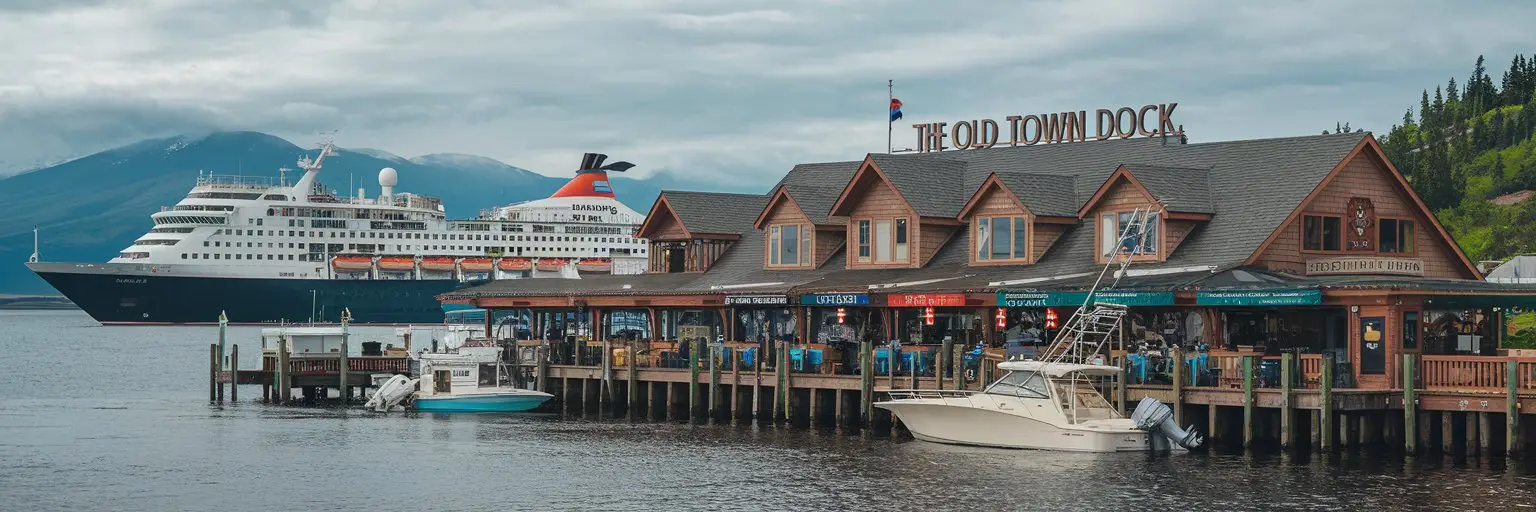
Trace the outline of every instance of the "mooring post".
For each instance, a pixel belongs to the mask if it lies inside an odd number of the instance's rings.
[[[222,372],[228,365],[224,363],[227,352],[226,347],[226,334],[228,319],[224,311],[221,311],[218,321],[219,328],[218,333],[217,364],[218,366],[217,371]],[[219,384],[219,400],[223,401],[223,383]],[[234,381],[232,378],[231,384],[232,386]]]
[[[209,383],[210,403],[218,403],[221,398],[220,387],[218,383],[219,361],[219,349],[218,344],[210,344],[209,365]]]
[[[860,400],[860,428],[863,435],[868,437],[873,411],[873,349],[871,341],[865,340],[860,342],[860,358],[859,362],[861,377]]]
[[[780,359],[778,365],[778,383],[775,389],[780,413],[775,419],[792,420],[790,383],[791,361],[791,354],[792,346],[786,343],[784,349],[780,351]]]
[[[1520,413],[1518,390],[1518,361],[1511,358],[1506,363],[1506,452],[1512,455],[1520,452],[1523,448],[1520,437],[1521,432],[1519,427]]]
[[[603,406],[607,406],[611,415],[613,408],[613,403],[616,396],[614,389],[613,375],[612,340],[602,340],[601,345],[602,354],[601,363],[602,379],[600,383],[599,410]]]
[[[1170,358],[1173,365],[1172,369],[1173,391],[1173,401],[1172,405],[1175,423],[1183,425],[1183,408],[1184,369],[1185,367],[1184,360],[1181,349],[1176,345],[1170,349]]]
[[[1404,413],[1403,422],[1403,439],[1405,452],[1411,456],[1417,453],[1417,404],[1415,382],[1416,359],[1414,354],[1402,354],[1402,365],[1403,409]]]
[[[230,395],[230,403],[238,402],[239,367],[238,354],[238,345],[231,345],[229,355]]]
[[[1253,355],[1243,355],[1242,360],[1242,369],[1244,400],[1243,407],[1243,445],[1245,449],[1251,447],[1254,437],[1253,417],[1254,413],[1254,377]]]
[[[1295,367],[1295,352],[1284,352],[1281,356],[1281,382],[1280,439],[1282,448],[1289,449],[1297,444],[1293,436],[1295,432],[1292,402],[1292,398]]]
[[[1116,391],[1115,391],[1118,409],[1122,415],[1129,416],[1130,411],[1127,411],[1127,383],[1130,371],[1128,359],[1122,356],[1119,362],[1119,371],[1115,378]]]
[[[954,343],[951,348],[951,358],[953,383],[953,389],[958,390],[966,390],[966,381],[964,375],[964,355],[965,345],[962,343]]]
[[[537,391],[548,393],[550,392],[548,360],[549,352],[547,344],[547,340],[543,340],[539,345],[535,347],[536,367],[535,385]]]
[[[349,307],[341,313],[340,324],[342,335],[339,353],[340,357],[339,365],[338,390],[343,403],[350,402],[351,396],[349,382],[349,324],[351,317]],[[487,313],[488,322],[491,315]],[[488,328],[487,336],[491,335]]]
[[[708,391],[708,411],[707,416],[712,421],[717,420],[718,409],[720,402],[720,366],[718,359],[720,355],[725,348],[722,343],[717,343],[713,345],[708,358],[710,378]]]
[[[1332,353],[1325,353],[1322,357],[1319,394],[1320,402],[1320,449],[1325,452],[1333,449],[1335,436],[1334,419],[1334,410],[1332,396],[1334,362]]]
[[[700,406],[700,399],[698,391],[700,370],[699,366],[700,360],[699,352],[703,344],[708,342],[701,340],[695,340],[690,344],[688,356],[690,376],[688,394],[688,411],[687,418],[690,422],[694,419]]]
[[[636,359],[637,355],[633,341],[628,341],[626,351],[626,363],[627,405],[626,414],[631,420],[636,419],[635,412],[639,404],[639,395],[637,370],[638,362]]]

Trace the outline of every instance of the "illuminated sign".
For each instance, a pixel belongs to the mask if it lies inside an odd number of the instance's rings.
[[[1140,108],[1122,107],[1116,110],[1097,109],[1091,118],[1094,122],[1093,132],[1089,133],[1090,117],[1087,110],[1008,116],[1001,123],[992,119],[962,120],[952,124],[943,122],[914,124],[918,137],[918,152],[942,151],[948,149],[982,149],[1002,145],[1012,146],[1074,142],[1134,137],[1183,136],[1183,129],[1170,118],[1178,103],[1144,105]]]
[[[905,307],[964,306],[966,302],[965,294],[889,294],[887,298],[887,306],[894,307]]]

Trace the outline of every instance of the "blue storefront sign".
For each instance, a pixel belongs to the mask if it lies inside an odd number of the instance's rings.
[[[1019,291],[1002,291],[998,293],[997,301],[1000,306],[1013,308],[1068,307],[1085,305],[1089,292],[1072,291],[1064,292]],[[1170,306],[1174,304],[1174,294],[1170,292],[1143,291],[1102,290],[1094,293],[1093,302],[1097,302],[1130,306]]]
[[[1227,291],[1202,291],[1197,293],[1195,304],[1213,306],[1276,306],[1319,305],[1323,302],[1320,289],[1255,290]]]
[[[807,294],[801,295],[801,305],[826,306],[855,306],[866,305],[870,302],[867,294],[859,293],[818,293],[814,294]]]

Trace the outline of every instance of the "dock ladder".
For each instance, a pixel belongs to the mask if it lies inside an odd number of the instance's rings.
[[[1101,287],[1113,289],[1125,275],[1134,256],[1141,254],[1148,226],[1156,222],[1165,209],[1162,204],[1154,208],[1139,208],[1131,212],[1129,221],[1120,227],[1120,235],[1112,251],[1105,255],[1106,262],[1082,304],[1067,321],[1040,359],[1052,363],[1089,364],[1115,336],[1128,310],[1128,306],[1096,301],[1096,294]],[[1111,277],[1106,287],[1105,277]]]

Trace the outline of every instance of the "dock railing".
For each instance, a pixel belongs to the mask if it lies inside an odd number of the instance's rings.
[[[1510,360],[1517,362],[1516,386],[1519,391],[1536,392],[1536,358],[1528,357],[1431,355],[1422,355],[1420,361],[1423,389],[1439,391],[1462,391],[1500,393],[1507,391],[1508,381],[1507,365]]]
[[[402,356],[348,356],[348,372],[365,373],[409,373],[409,358]],[[333,354],[323,354],[321,355],[293,355],[289,360],[289,371],[293,375],[340,373],[340,356]],[[261,369],[266,372],[275,371],[277,364],[277,357],[273,355],[264,355]]]

